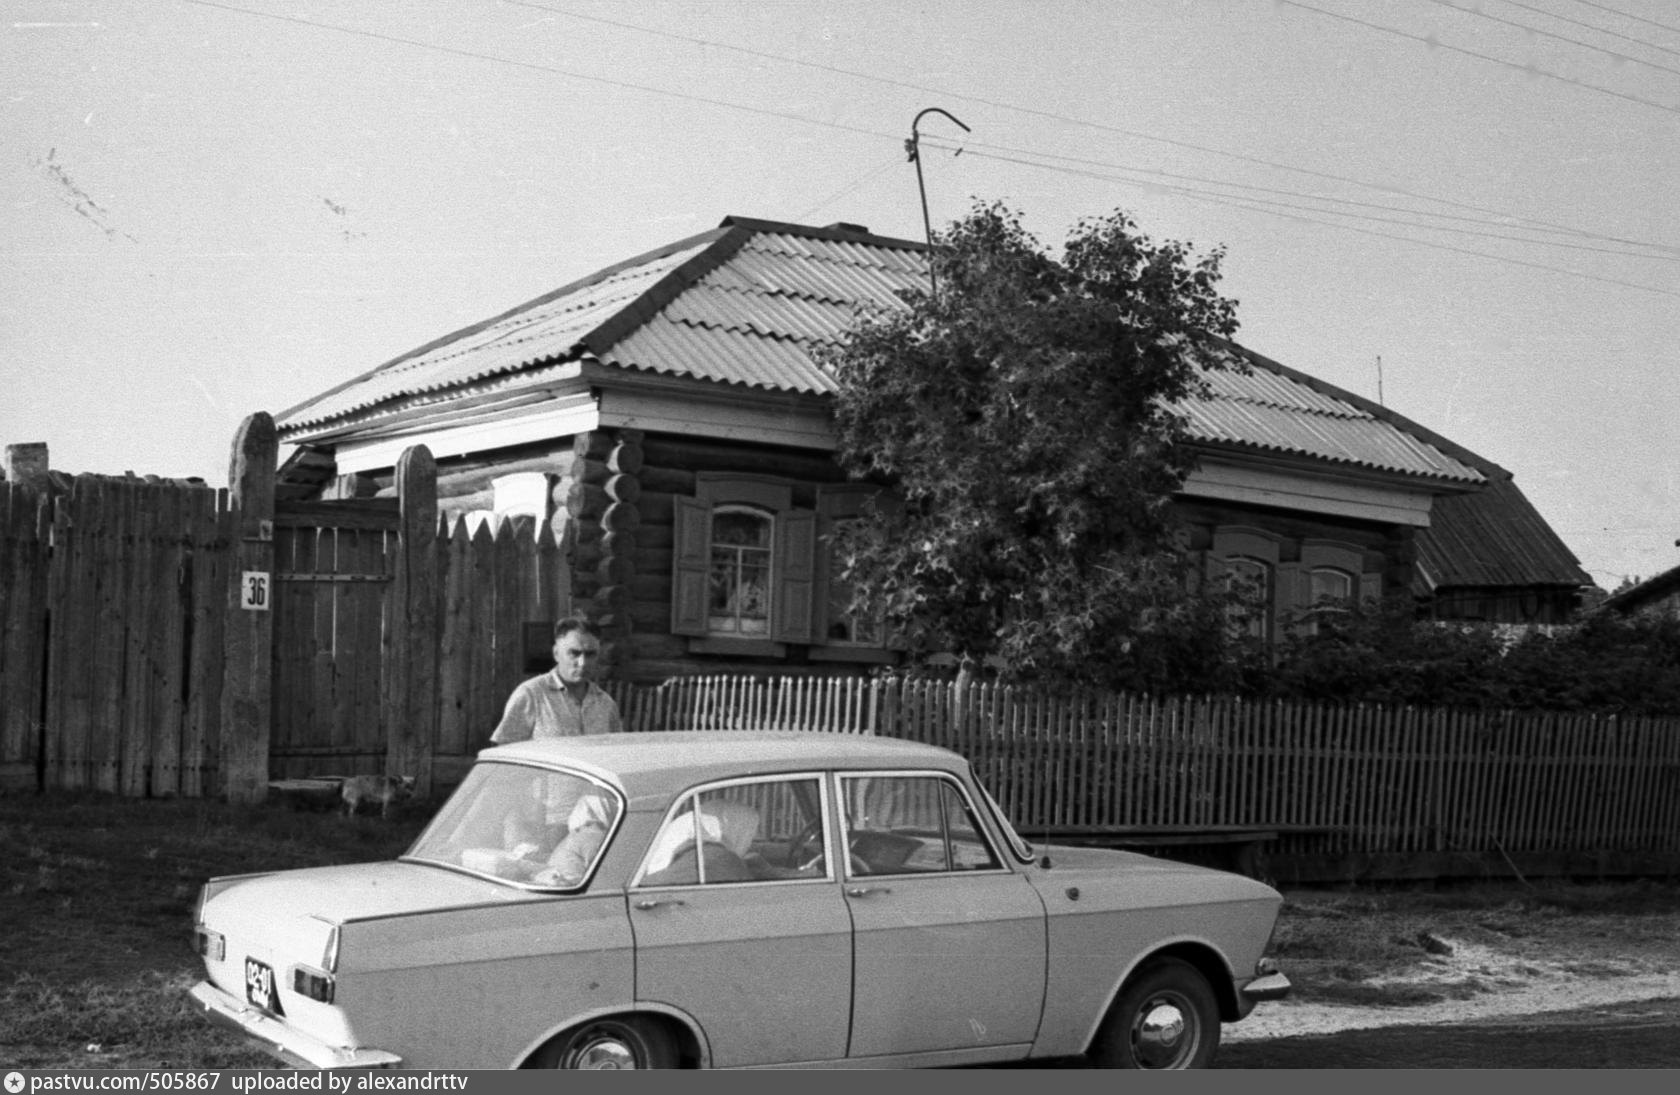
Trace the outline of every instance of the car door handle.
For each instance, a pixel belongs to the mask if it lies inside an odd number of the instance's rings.
[[[846,892],[849,896],[861,898],[876,893],[886,894],[891,892],[890,888],[886,887],[877,887],[860,886],[848,888]]]
[[[635,907],[639,910],[649,910],[663,906],[681,906],[686,904],[682,899],[643,899],[635,902]]]

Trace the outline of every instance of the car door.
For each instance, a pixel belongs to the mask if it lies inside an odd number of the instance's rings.
[[[849,915],[828,850],[832,845],[826,784],[816,773],[732,781],[694,790],[672,806],[652,843],[628,895],[636,953],[636,997],[640,1002],[665,1004],[693,1016],[705,1033],[715,1068],[845,1057],[850,1006],[852,941]]]
[[[1031,1043],[1036,1034],[1042,1010],[1045,979],[1045,910],[1027,879],[1013,872],[977,823],[972,803],[958,781],[941,772],[840,774],[843,835],[850,847],[844,889],[854,925],[854,973],[850,1057],[857,1058]]]

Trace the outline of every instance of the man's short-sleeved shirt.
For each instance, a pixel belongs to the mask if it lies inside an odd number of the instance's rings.
[[[503,716],[491,737],[492,744],[503,744],[531,739],[622,732],[622,722],[616,703],[603,689],[591,681],[582,702],[573,699],[556,672],[552,672],[524,681],[514,690],[505,707]]]

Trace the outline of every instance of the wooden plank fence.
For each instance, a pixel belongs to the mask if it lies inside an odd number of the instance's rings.
[[[0,783],[102,790],[131,796],[215,794],[218,745],[216,708],[222,673],[227,551],[231,530],[227,492],[192,486],[80,476],[57,494],[0,482]]]

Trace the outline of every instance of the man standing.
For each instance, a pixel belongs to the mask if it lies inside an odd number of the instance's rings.
[[[553,671],[522,682],[509,697],[501,720],[490,738],[493,745],[539,738],[620,732],[624,729],[616,702],[593,681],[601,649],[601,640],[591,625],[580,617],[567,617],[555,623],[553,653],[556,665]]]

